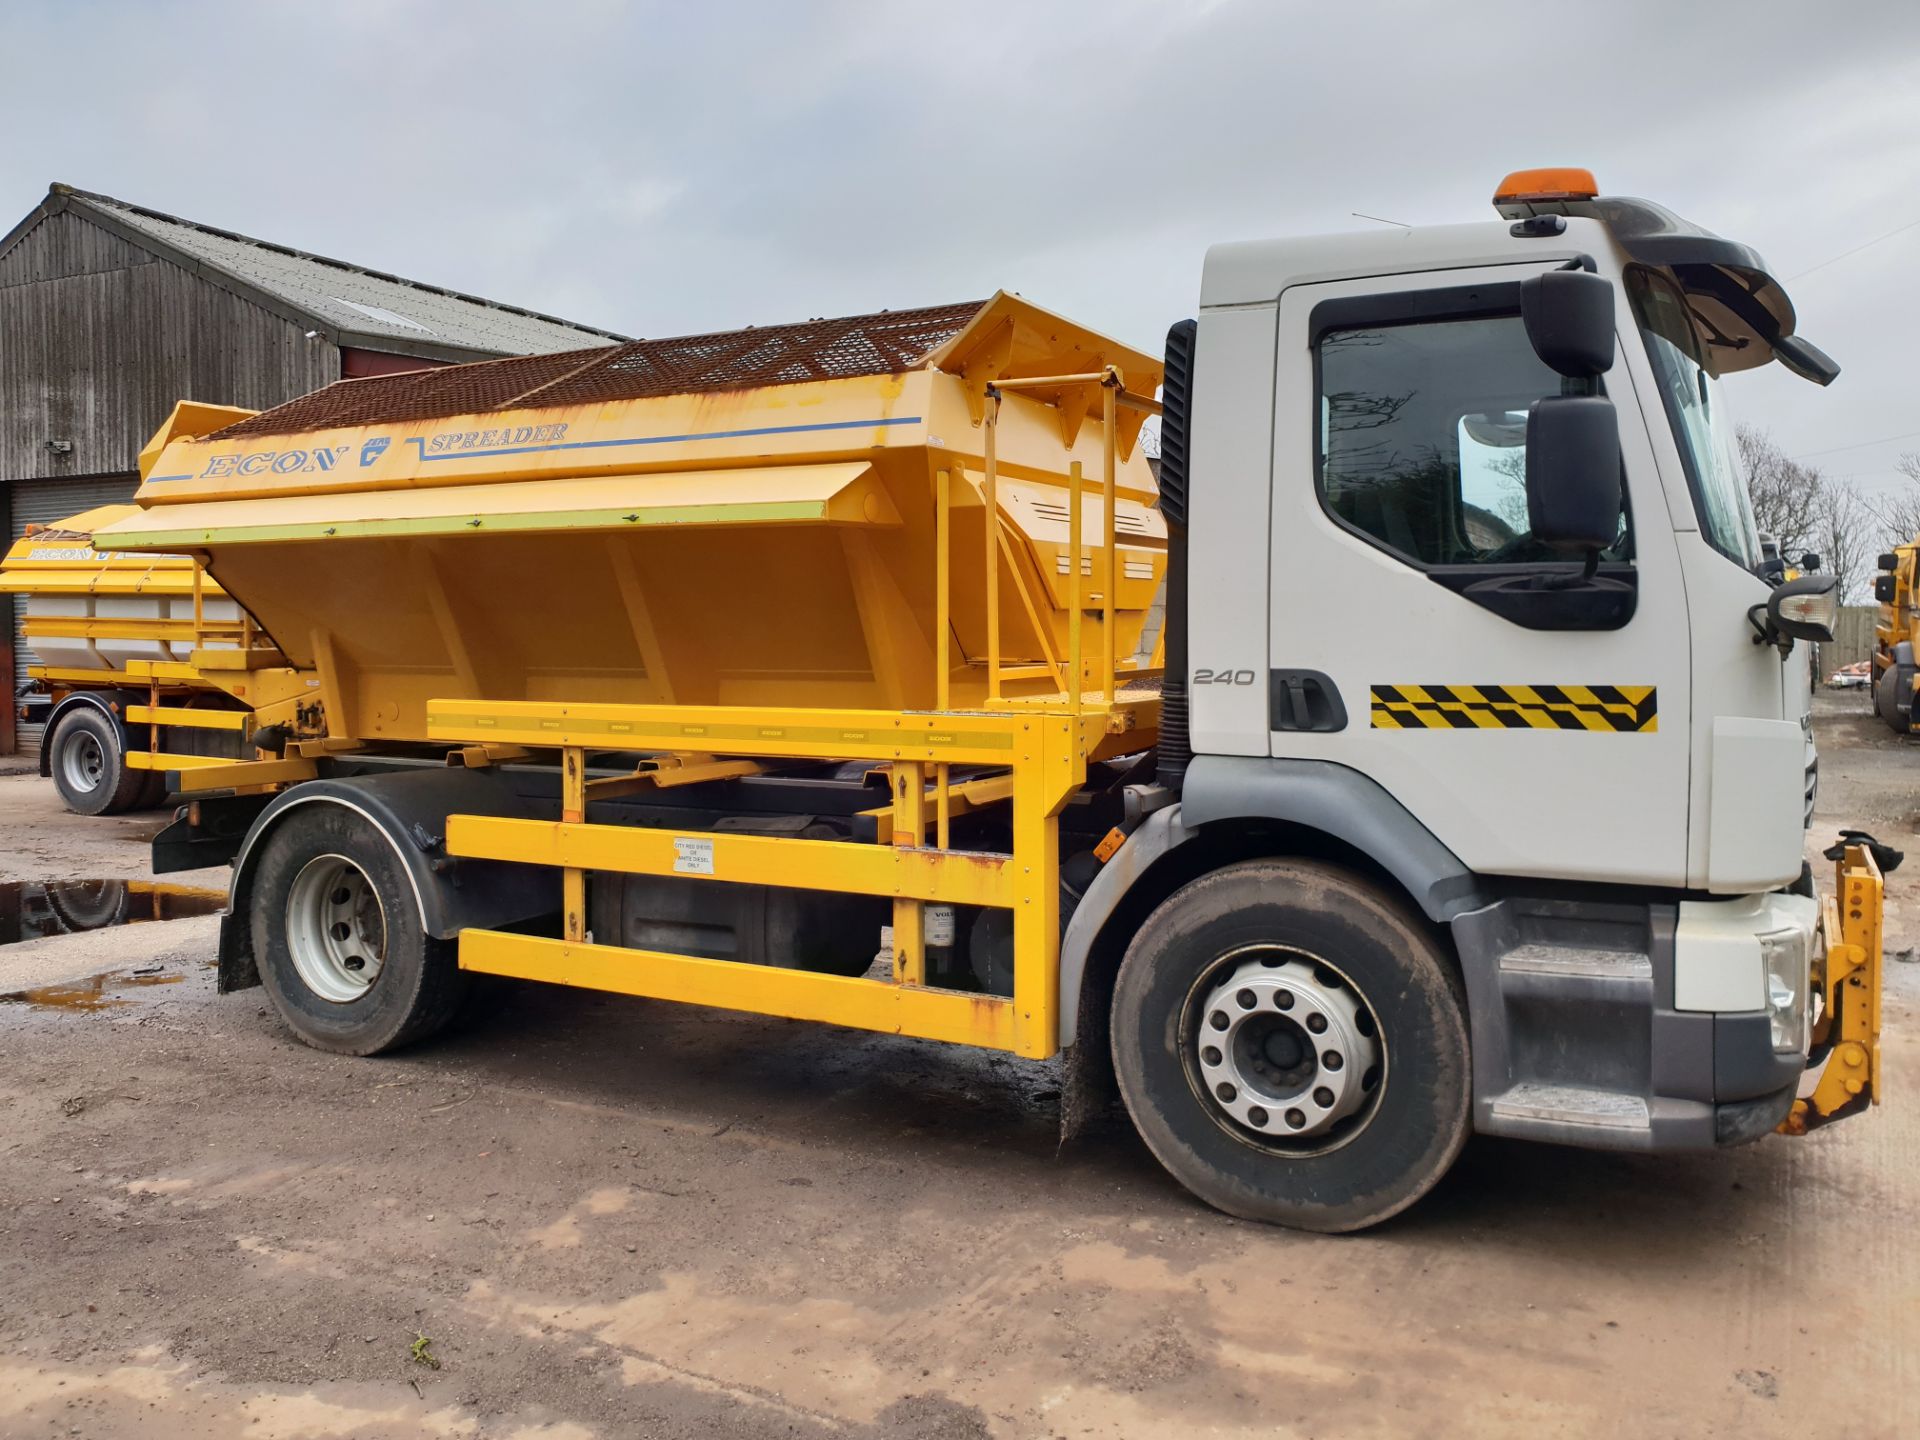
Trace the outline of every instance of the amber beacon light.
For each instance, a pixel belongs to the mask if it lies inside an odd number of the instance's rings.
[[[1497,187],[1493,202],[1498,211],[1510,218],[1520,218],[1533,212],[1533,207],[1550,206],[1558,202],[1592,200],[1598,193],[1597,181],[1588,169],[1574,167],[1554,167],[1515,171],[1506,176]]]

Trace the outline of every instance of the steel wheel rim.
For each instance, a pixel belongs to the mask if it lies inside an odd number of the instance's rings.
[[[100,787],[106,774],[106,755],[98,737],[89,729],[79,728],[61,748],[61,768],[70,788],[78,792],[90,792]]]
[[[1192,1091],[1213,1121],[1240,1142],[1277,1155],[1302,1157],[1334,1150],[1351,1141],[1372,1121],[1387,1084],[1387,1052],[1376,1014],[1362,991],[1344,973],[1321,958],[1287,946],[1258,945],[1227,952],[1196,979],[1183,1006],[1179,1031],[1183,1065]]]
[[[383,970],[386,933],[384,911],[371,880],[355,862],[334,853],[312,858],[296,876],[289,893],[285,932],[294,969],[304,984],[321,999],[336,1004],[352,1003],[366,994]]]

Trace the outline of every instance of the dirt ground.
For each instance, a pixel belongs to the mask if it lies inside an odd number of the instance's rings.
[[[212,919],[188,919],[0,947],[0,992],[40,987],[39,1002],[0,1002],[0,1437],[820,1437],[1640,1435],[1893,1437],[1920,1433],[1920,964],[1890,964],[1885,1107],[1818,1135],[1712,1155],[1638,1158],[1478,1140],[1435,1194],[1394,1223],[1358,1238],[1321,1238],[1235,1223],[1190,1201],[1123,1127],[1059,1150],[1054,1069],[927,1043],[533,987],[519,988],[479,1029],[388,1060],[343,1060],[292,1042],[258,993],[214,995]],[[1852,822],[1919,849],[1920,741],[1898,742],[1867,720],[1863,700],[1822,698],[1820,838]],[[0,880],[140,876],[156,817],[77,821],[35,776],[0,778]],[[1888,950],[1920,946],[1920,856],[1894,879]]]

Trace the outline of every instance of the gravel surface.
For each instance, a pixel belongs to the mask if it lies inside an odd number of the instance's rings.
[[[1920,965],[1891,965],[1885,1107],[1805,1140],[1771,1138],[1731,1154],[1646,1158],[1478,1140],[1437,1192],[1398,1221],[1361,1237],[1321,1238],[1239,1224],[1199,1207],[1163,1175],[1123,1124],[1059,1149],[1055,1068],[932,1044],[529,986],[513,988],[474,1030],[380,1061],[328,1056],[294,1043],[257,992],[214,995],[212,921],[185,920],[0,948],[0,992],[105,974],[64,999],[0,1003],[0,1437],[768,1437],[1616,1435],[1890,1437],[1920,1433],[1920,1046],[1912,1032]],[[1894,740],[1850,704],[1821,697],[1821,837],[1845,820],[1915,845],[1920,743]],[[0,879],[139,876],[155,817],[83,821],[60,812],[45,781],[0,777]],[[1920,942],[1920,857],[1895,879],[1888,948]]]

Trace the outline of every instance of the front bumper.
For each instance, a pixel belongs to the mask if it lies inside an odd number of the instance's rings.
[[[1825,900],[1814,896],[1811,880],[1791,890],[1699,901],[1633,903],[1512,895],[1456,918],[1452,928],[1468,992],[1474,1056],[1474,1124],[1483,1133],[1601,1148],[1661,1151],[1733,1146],[1779,1129],[1796,1134],[1867,1108],[1880,1092],[1879,1055],[1882,873],[1898,857],[1864,837],[1846,837],[1834,851],[1837,885]]]

